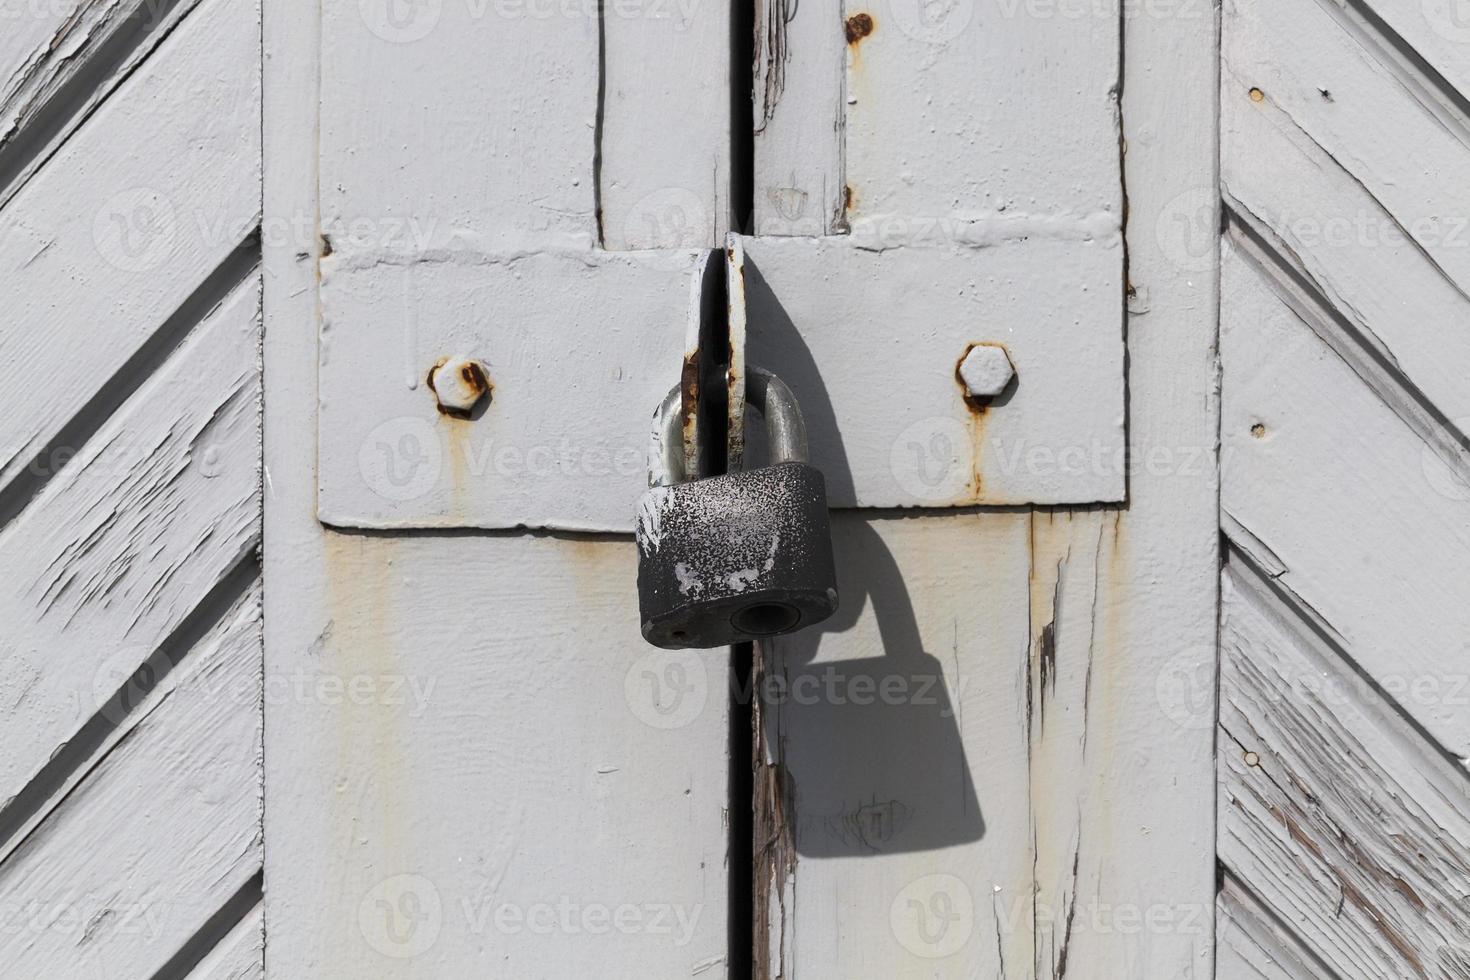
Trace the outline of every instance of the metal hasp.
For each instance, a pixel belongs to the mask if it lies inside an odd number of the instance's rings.
[[[806,430],[794,395],[778,377],[758,367],[748,368],[746,399],[764,417],[772,462],[764,467],[705,478],[685,472],[680,391],[676,386],[655,412],[648,492],[640,500],[635,528],[639,554],[638,584],[643,638],[667,649],[719,647],[793,632],[825,620],[837,609],[838,599],[825,481],[821,472],[807,463]]]

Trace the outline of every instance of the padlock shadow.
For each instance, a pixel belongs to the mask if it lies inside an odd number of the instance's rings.
[[[851,512],[834,516],[833,525],[841,608],[828,622],[768,644],[768,681],[761,693],[766,700],[767,740],[778,745],[794,790],[794,835],[797,854],[810,857],[876,855],[930,850],[978,840],[985,834],[985,821],[963,740],[950,677],[937,657],[925,650],[901,568],[870,520]],[[833,660],[833,649],[881,650],[881,655]],[[861,616],[871,606],[872,617]]]

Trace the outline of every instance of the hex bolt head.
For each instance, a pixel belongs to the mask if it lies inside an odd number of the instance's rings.
[[[959,366],[958,373],[968,395],[973,398],[989,398],[999,395],[1015,376],[1015,370],[1005,349],[997,344],[981,343],[972,346]]]
[[[435,393],[440,411],[448,415],[461,418],[468,418],[488,395],[492,387],[482,366],[475,360],[457,355],[444,359],[429,372],[428,384]]]

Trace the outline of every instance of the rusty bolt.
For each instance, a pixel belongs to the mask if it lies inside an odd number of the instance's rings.
[[[448,415],[467,419],[488,395],[492,387],[482,366],[477,362],[463,356],[455,356],[444,359],[429,372],[428,384],[436,394],[440,411]]]
[[[1005,349],[995,344],[982,343],[973,345],[960,364],[958,372],[969,396],[975,398],[988,398],[1000,395],[1015,375],[1015,370]]]

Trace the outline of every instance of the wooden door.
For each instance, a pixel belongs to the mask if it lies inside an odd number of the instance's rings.
[[[1154,58],[1202,85],[1212,78],[1214,27],[1208,12],[1179,24],[981,4],[766,5],[614,4],[330,1],[317,8],[280,4],[266,21],[268,211],[310,216],[309,249],[267,248],[267,579],[267,670],[364,693],[266,714],[270,970],[326,976],[1205,976],[1213,956],[1213,671],[1216,574],[1213,251],[1199,268],[1180,266],[1171,221],[1184,201],[1211,211],[1214,123],[1137,62]],[[829,625],[759,650],[753,679],[723,651],[656,652],[638,638],[631,528],[651,414],[709,322],[796,389],[830,490],[844,608]],[[457,355],[481,364],[492,390],[470,419],[438,412],[429,372]],[[1002,347],[1018,377],[989,404],[967,398],[955,369],[975,344]]]
[[[1464,390],[1469,115],[1465,12],[1441,0],[1137,0],[875,0],[873,4],[664,0],[68,0],[0,3],[0,265],[9,300],[0,337],[0,565],[5,566],[0,973],[22,977],[1448,977],[1468,975],[1465,655],[1470,453]],[[655,405],[712,348],[731,362],[774,369],[797,392],[829,490],[842,608],[827,624],[750,650],[660,652],[639,638],[632,529]],[[433,372],[453,357],[475,362],[488,390],[471,412],[443,412]],[[977,348],[1015,373],[996,396],[972,397],[959,367]],[[760,464],[760,426],[736,412],[725,454]]]

